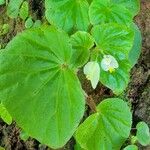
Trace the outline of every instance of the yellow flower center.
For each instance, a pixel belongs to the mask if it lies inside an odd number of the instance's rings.
[[[110,74],[111,73],[115,72],[115,69],[111,67],[109,69]]]
[[[91,79],[90,75],[88,75],[86,76],[87,80],[91,80]]]

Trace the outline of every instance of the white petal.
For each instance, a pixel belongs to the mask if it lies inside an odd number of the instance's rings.
[[[94,61],[90,62],[89,62],[85,65],[84,69],[84,73],[88,78],[91,82],[93,88],[95,89],[99,81],[100,72],[100,68],[98,63]]]
[[[105,58],[103,58],[101,62],[101,66],[104,71],[108,71],[109,69],[109,63],[108,65]]]
[[[111,68],[118,68],[119,66],[119,65],[116,59],[111,55],[104,55],[104,57],[101,62],[101,66],[104,71],[107,71]]]
[[[116,60],[115,58],[114,61],[113,59],[110,65],[112,68],[118,68],[119,66],[118,62]]]
[[[83,70],[85,75],[89,75],[90,71],[91,73],[91,68],[94,64],[94,62],[88,62],[84,67],[84,69]]]

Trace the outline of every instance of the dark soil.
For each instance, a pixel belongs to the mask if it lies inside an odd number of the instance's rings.
[[[131,102],[132,102],[133,110],[133,127],[135,127],[138,121],[145,121],[149,126],[150,128],[150,1],[148,0],[143,0],[141,3],[141,11],[139,15],[139,16],[136,17],[136,21],[139,27],[142,32],[142,36],[143,40],[142,45],[142,52],[140,58],[138,62],[133,69],[131,75],[131,81],[128,88],[128,97]],[[144,150],[150,150],[150,146],[143,148],[142,147],[139,149]]]
[[[141,0],[141,11],[135,19],[139,27],[142,32],[143,41],[142,46],[142,52],[138,62],[132,70],[131,75],[131,82],[130,82],[126,92],[126,98],[128,98],[132,105],[133,115],[133,129],[140,120],[147,122],[150,127],[150,0]],[[14,123],[9,126],[5,124],[1,119],[0,122],[0,146],[4,147],[8,150],[51,150],[43,145],[42,145],[37,141],[31,138],[25,142],[19,139],[19,134],[20,130]],[[103,99],[109,97],[113,96],[112,92],[108,89],[100,85],[93,91],[88,82],[79,71],[79,76],[81,80],[83,87],[87,93],[91,97],[87,101],[87,112],[85,113],[85,117],[87,116],[95,110],[95,103],[97,104]],[[20,19],[14,20],[7,17],[5,13],[6,11],[4,7],[0,7],[0,24],[9,23],[11,28],[10,27],[9,33],[1,37],[0,38],[0,45],[4,48],[9,41],[19,32],[21,32],[24,28],[24,23]],[[41,0],[34,1],[36,0],[30,0],[30,10],[32,13],[33,18],[37,19],[41,19],[44,9],[43,5]],[[65,147],[60,150],[73,150],[74,142],[72,138]],[[140,150],[150,150],[150,146],[148,147],[140,147]],[[93,104],[93,99],[95,102]],[[90,104],[90,109],[88,108]]]

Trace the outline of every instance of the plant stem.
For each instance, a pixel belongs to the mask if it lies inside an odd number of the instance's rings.
[[[96,105],[91,95],[87,97],[86,98],[86,102],[88,106],[89,106],[93,113],[97,112],[96,107]]]

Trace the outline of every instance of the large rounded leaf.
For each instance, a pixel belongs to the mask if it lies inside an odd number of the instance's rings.
[[[74,72],[74,71],[70,69],[70,62],[72,51],[69,38],[64,32],[56,30],[54,27],[44,27],[27,30],[13,39],[8,45],[5,50],[1,51],[0,56],[0,98],[9,112],[21,128],[29,135],[37,139],[42,143],[46,144],[51,147],[55,148],[62,147],[70,138],[72,136],[82,117],[84,112],[84,95],[77,77]]]
[[[137,15],[140,10],[140,0],[113,0],[111,1],[115,4],[120,4],[124,6],[128,9],[129,9],[129,10],[132,14],[133,16]]]
[[[128,83],[129,79],[129,72],[131,68],[131,66],[128,60],[128,56],[133,44],[134,34],[133,30],[126,27],[114,24],[102,24],[104,25],[99,25],[94,27],[92,30],[92,34],[96,42],[97,47],[96,48],[100,53],[98,58],[100,63],[103,58],[103,55],[112,55],[117,61],[119,65],[119,67],[113,72],[112,73],[105,71],[101,68],[100,79],[101,82],[106,86],[111,89],[112,89],[115,94],[120,94],[126,87]]]
[[[93,2],[91,3],[89,11],[90,21],[93,25],[96,25],[102,23],[108,23],[113,22],[121,24],[123,24],[127,25],[131,23],[133,17],[132,16],[131,12],[127,9],[126,8],[124,5],[118,4],[114,4],[109,0],[93,0]]]
[[[90,116],[81,124],[76,132],[75,137],[77,141],[83,149],[90,150],[119,150],[122,145],[128,136],[129,136],[132,122],[132,116],[128,106],[127,107],[127,103],[120,99],[114,98],[110,98],[112,99],[107,99],[98,105],[97,109],[97,113],[93,114]]]
[[[89,20],[88,13],[89,5],[87,1],[88,0],[77,0],[79,1],[73,0],[63,0],[59,1],[53,0],[47,0],[45,1],[46,13],[46,17],[47,19],[51,24],[61,28],[68,32],[72,30],[72,29],[76,29],[80,30],[85,31],[88,29],[89,24]]]

